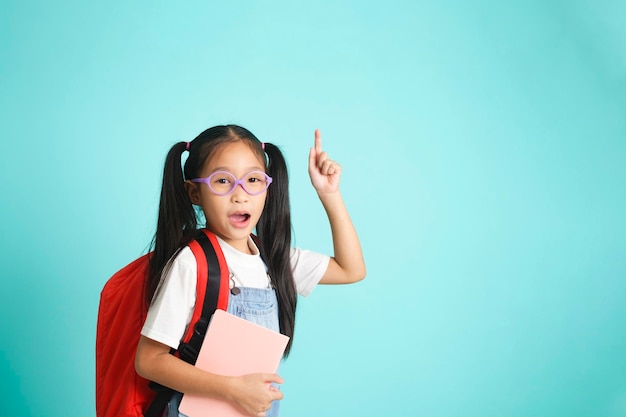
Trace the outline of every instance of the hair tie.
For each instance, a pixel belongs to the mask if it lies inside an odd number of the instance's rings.
[[[264,151],[265,149],[265,143],[263,142],[261,142],[261,146]]]
[[[186,151],[189,151],[190,147],[190,142],[187,142],[186,145]]]

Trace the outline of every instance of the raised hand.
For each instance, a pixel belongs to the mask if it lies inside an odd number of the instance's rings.
[[[322,144],[320,131],[316,128],[314,136],[315,140],[314,145],[310,150],[309,159],[309,165],[308,169],[311,181],[318,194],[330,193],[338,191],[341,172],[341,166],[336,162],[328,158],[327,153],[322,150]]]

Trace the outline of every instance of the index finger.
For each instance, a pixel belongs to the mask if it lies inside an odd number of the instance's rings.
[[[322,150],[322,146],[320,130],[319,129],[315,129],[315,149],[317,153],[321,152]]]
[[[262,374],[262,376],[265,382],[273,382],[279,384],[285,383],[284,382],[284,380],[279,375],[275,374]]]

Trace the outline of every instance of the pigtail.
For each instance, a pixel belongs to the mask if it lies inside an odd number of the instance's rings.
[[[171,257],[180,248],[186,237],[195,231],[197,224],[195,212],[185,188],[181,160],[182,153],[186,150],[187,145],[184,141],[174,144],[168,153],[165,161],[156,232],[151,245],[153,252],[150,258],[149,267],[149,275],[146,283],[145,302],[149,305],[158,286],[163,272],[166,268]]]
[[[279,309],[280,332],[290,337],[289,343],[285,351],[285,357],[289,353],[294,335],[297,298],[290,261],[291,241],[291,228],[290,207],[288,187],[288,175],[286,162],[279,148],[270,143],[265,143],[264,148],[268,159],[267,172],[274,180],[268,189],[264,212],[256,226],[262,256],[268,267],[268,271],[277,294]]]

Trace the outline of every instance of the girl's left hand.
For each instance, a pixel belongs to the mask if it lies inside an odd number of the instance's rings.
[[[309,160],[309,167],[308,169],[311,181],[318,194],[326,193],[338,192],[341,172],[341,166],[336,162],[330,159],[326,152],[322,151],[321,137],[319,129],[315,129],[315,143],[314,147],[310,149]]]

